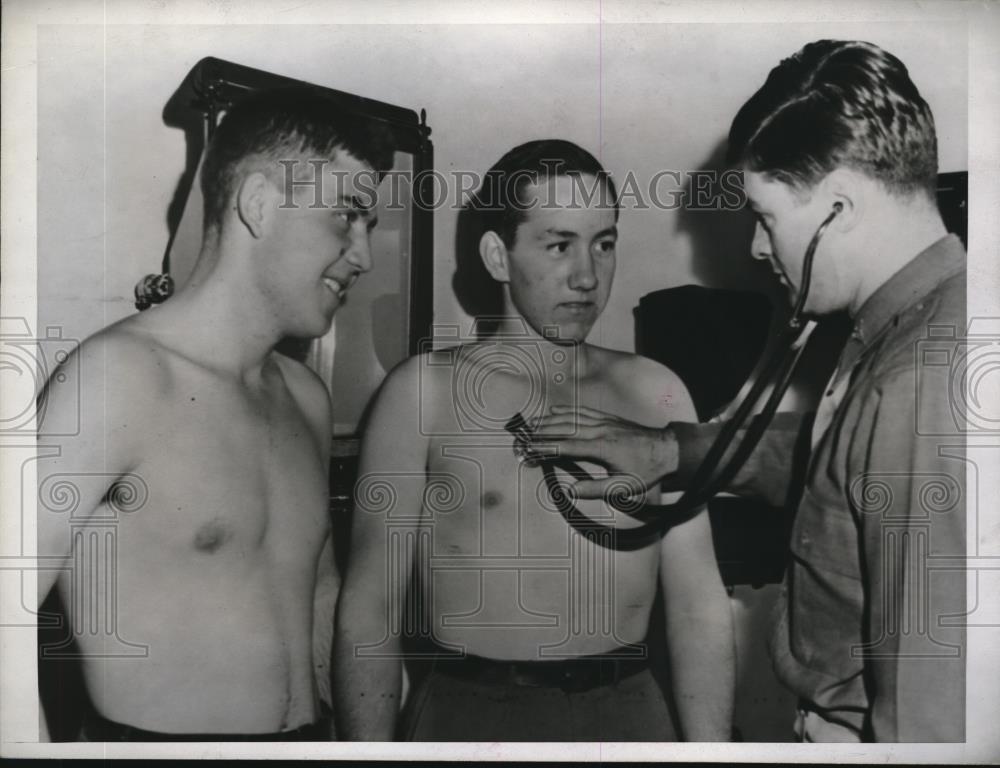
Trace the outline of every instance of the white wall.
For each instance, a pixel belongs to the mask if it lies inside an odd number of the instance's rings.
[[[162,107],[191,67],[202,57],[210,55],[427,112],[439,171],[483,171],[511,146],[533,138],[556,136],[570,139],[595,152],[619,179],[630,171],[646,182],[657,169],[693,170],[703,167],[725,136],[732,116],[778,60],[819,37],[863,38],[884,46],[905,61],[938,119],[942,171],[967,169],[965,25],[935,24],[692,24],[496,26],[177,26],[41,27],[39,31],[39,135],[38,240],[40,325],[63,324],[66,334],[81,337],[132,311],[132,287],[142,275],[159,270],[167,238],[166,211],[184,164],[184,134],[162,124]],[[618,274],[611,301],[592,339],[616,348],[633,349],[632,309],[647,291],[691,282],[773,288],[766,271],[744,259],[745,225],[739,217],[656,210],[624,210]],[[434,310],[438,322],[468,322],[451,291],[456,213],[449,208],[435,214]]]

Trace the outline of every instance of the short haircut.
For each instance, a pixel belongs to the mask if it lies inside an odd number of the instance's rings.
[[[728,160],[751,171],[759,172],[802,191],[811,188],[836,167],[849,167],[880,181],[890,192],[900,194],[927,193],[934,199],[937,171],[937,146],[933,115],[911,79],[903,62],[870,42],[823,40],[810,43],[772,69],[764,85],[741,107],[730,128]]]
[[[243,169],[255,163],[256,169],[278,175],[278,160],[304,158],[334,160],[339,149],[368,164],[380,175],[392,169],[394,148],[388,128],[347,112],[320,89],[306,86],[291,86],[259,91],[236,104],[224,116],[210,142],[201,171],[206,231],[221,224],[226,206]]]
[[[524,143],[512,149],[487,171],[480,190],[470,203],[470,207],[481,215],[482,232],[495,231],[509,249],[514,246],[518,227],[525,221],[530,205],[523,197],[524,189],[531,183],[537,184],[548,178],[560,176],[594,176],[599,188],[590,189],[582,185],[568,202],[582,204],[591,196],[600,205],[613,205],[617,222],[619,207],[614,182],[594,156],[574,143],[557,139],[545,139]]]

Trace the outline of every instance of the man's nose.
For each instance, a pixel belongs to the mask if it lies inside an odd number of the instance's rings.
[[[360,222],[353,227],[351,235],[351,243],[345,255],[349,261],[360,274],[372,270],[372,263],[369,232],[365,222]]]
[[[574,261],[572,271],[570,275],[569,285],[573,290],[584,291],[592,291],[597,285],[598,281],[594,265],[593,255],[588,251],[581,249],[581,252]]]
[[[757,222],[755,226],[754,234],[751,245],[751,254],[754,259],[761,260],[770,260],[772,253],[770,238],[761,223]]]

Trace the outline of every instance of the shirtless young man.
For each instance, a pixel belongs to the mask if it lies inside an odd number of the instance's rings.
[[[336,617],[333,694],[339,733],[350,739],[623,741],[724,740],[729,738],[733,689],[733,640],[730,607],[716,566],[707,514],[703,512],[632,552],[609,549],[570,526],[553,505],[537,467],[521,462],[503,425],[516,411],[531,419],[563,399],[594,407],[615,408],[624,417],[657,425],[695,412],[681,380],[653,361],[584,342],[608,299],[615,267],[618,213],[612,181],[591,154],[564,140],[530,142],[511,151],[486,175],[490,191],[479,252],[489,273],[502,286],[505,316],[491,339],[412,358],[393,371],[378,398],[363,443],[351,554]],[[402,625],[415,619],[404,601],[414,564],[437,660],[412,693],[400,723]],[[645,641],[659,581],[663,589],[672,684],[682,732],[675,732],[666,702],[649,669]],[[580,512],[625,529],[637,521],[598,502],[582,502]]]
[[[273,351],[281,338],[324,335],[353,280],[370,269],[369,232],[374,220],[357,198],[355,173],[383,170],[391,166],[391,152],[313,91],[287,89],[254,95],[228,112],[213,138],[202,171],[206,223],[201,253],[189,285],[159,308],[124,319],[85,341],[77,351],[82,397],[80,434],[63,442],[59,456],[40,462],[38,555],[53,568],[40,574],[40,599],[58,582],[83,658],[83,675],[96,712],[84,730],[87,740],[204,740],[328,738],[318,715],[312,644],[314,600],[318,581],[334,582],[328,511],[329,396],[321,380],[303,365]],[[68,478],[79,498],[71,513],[46,504],[50,481]],[[106,524],[113,527],[113,545],[93,547],[86,530]],[[47,407],[51,419],[76,405],[53,387]],[[318,163],[325,160],[319,187],[303,184]],[[114,638],[87,628],[114,626]],[[289,175],[279,161],[299,160]],[[92,584],[85,573],[109,574]]]

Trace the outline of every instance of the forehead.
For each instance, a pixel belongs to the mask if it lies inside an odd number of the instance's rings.
[[[543,233],[551,229],[562,232],[571,231],[583,236],[610,228],[615,225],[615,210],[606,185],[593,176],[584,174],[571,176],[554,176],[538,183],[528,183],[519,198],[526,209],[525,218],[521,225],[536,233]]]
[[[378,176],[370,165],[343,150],[337,149],[333,157],[303,155],[296,158],[294,163],[284,163],[280,171],[287,191],[291,191],[297,201],[305,201],[307,205],[315,202],[318,191],[324,205],[329,206],[342,205],[356,199],[364,207],[374,207],[373,194],[378,182]]]

